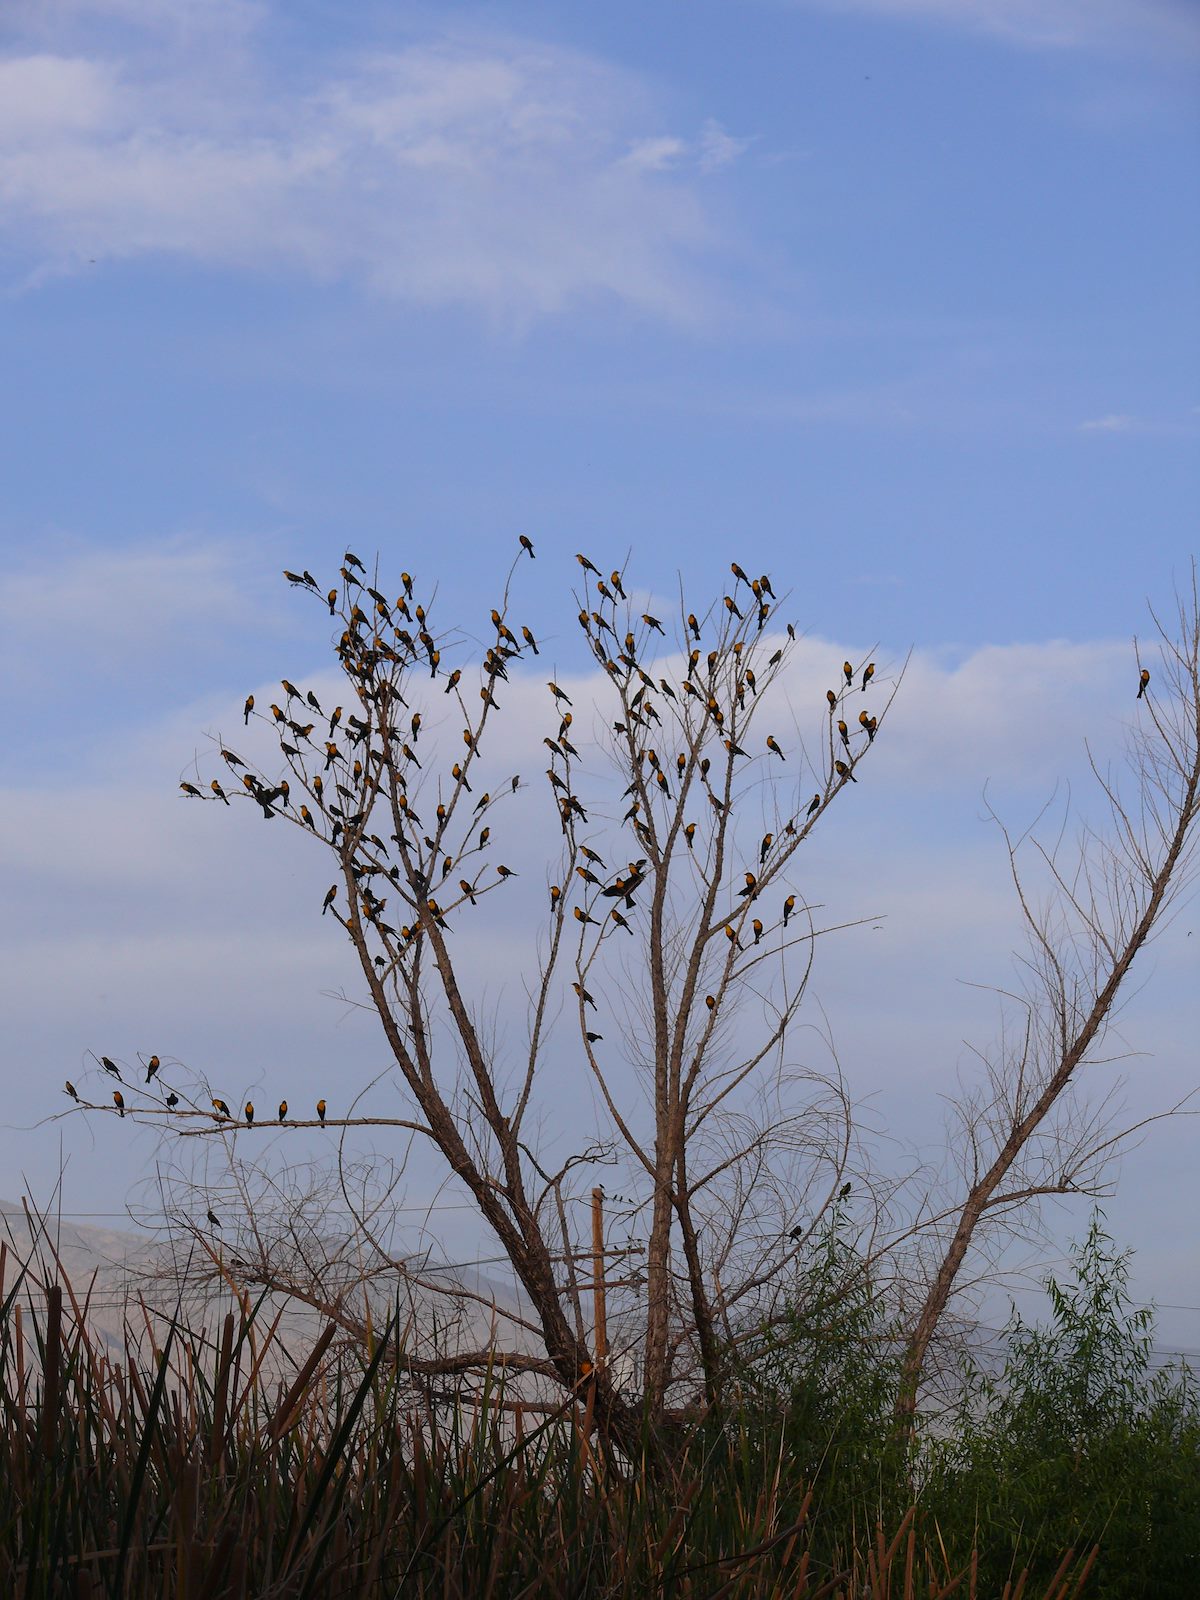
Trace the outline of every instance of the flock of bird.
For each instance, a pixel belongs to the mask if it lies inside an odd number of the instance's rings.
[[[496,798],[488,791],[475,798],[469,775],[498,685],[508,680],[508,662],[540,647],[528,625],[516,636],[497,607],[490,612],[496,638],[483,657],[482,711],[472,727],[459,668],[441,672],[441,650],[409,573],[401,573],[402,594],[393,602],[368,581],[364,563],[349,550],[340,569],[341,587],[323,592],[311,572],[283,571],[288,584],[318,594],[345,624],[336,651],[363,714],[324,709],[314,692],[282,679],[283,702],[268,709],[291,775],[268,783],[222,742],[220,757],[267,821],[281,815],[325,838],[341,857],[351,901],[343,915],[335,882],[321,904],[358,939],[370,928],[384,943],[375,968],[395,967],[406,950],[433,929],[448,931],[447,913],[517,876],[506,864],[456,880],[460,897],[443,906],[432,894],[468,856],[487,851],[491,833],[486,817]],[[737,721],[761,686],[750,661],[755,643],[772,614],[775,597],[768,575],[753,578],[732,562],[733,593],[724,595],[716,615],[724,630],[720,644],[701,659],[702,624],[693,612],[686,615],[688,666],[676,683],[651,677],[642,662],[642,643],[632,629],[618,632],[618,605],[629,600],[618,568],[606,578],[588,557],[577,555],[587,589],[578,620],[599,663],[622,689],[622,714],[612,731],[625,742],[635,777],[625,794],[633,803],[622,819],[649,849],[651,803],[697,780],[719,818],[729,806],[709,777],[714,762],[701,751],[714,730],[727,754],[721,773],[750,754],[738,741]],[[574,840],[574,827],[589,817],[571,784],[573,702],[552,679],[547,684],[560,720],[556,737],[544,740],[552,758],[547,773],[586,903],[570,908],[581,929],[603,925],[591,912],[607,899],[607,920],[632,935],[628,917],[647,872],[648,854],[637,855],[607,883],[592,869],[608,870],[598,852]],[[424,770],[417,751],[424,715],[411,709],[400,688],[404,672],[423,662],[464,710],[463,756],[451,764],[449,800],[438,800],[431,834],[407,796],[411,776]],[[841,691],[828,690],[829,713],[845,755],[832,760],[831,783],[856,782],[850,727],[838,711],[855,685],[856,668],[846,660]],[[673,777],[650,743],[668,700],[688,735],[688,751],[675,757]],[[380,834],[366,831],[380,795],[389,803],[398,864]],[[408,907],[412,919],[395,927],[383,918],[389,900],[373,886],[381,878]],[[214,776],[206,788],[181,781],[183,795],[230,805],[226,784]],[[449,847],[445,836],[459,803],[473,805],[459,849]],[[660,618],[644,611],[642,641],[667,633]],[[697,822],[676,820],[689,853],[696,849]],[[862,709],[857,729],[873,743],[878,721]],[[747,870],[739,899],[757,899],[758,876]],[[788,758],[773,734],[766,735],[764,751],[784,763]],[[550,886],[551,909],[565,913],[563,885]],[[803,822],[813,819],[830,795],[814,793]],[[215,1120],[236,1121],[224,1100],[212,1100]],[[873,661],[862,667],[860,688],[865,693],[876,672]],[[244,722],[259,716],[253,693],[243,703]],[[796,902],[788,895],[779,921],[786,930]],[[768,833],[759,850],[760,871],[776,838]],[[783,660],[782,645],[766,661],[768,674]],[[534,560],[533,541],[521,535],[520,550]],[[686,717],[689,700],[700,712],[699,728]],[[241,1119],[254,1126],[255,1106],[247,1101]],[[147,1086],[158,1071],[158,1057],[149,1058]],[[124,1095],[116,1088],[113,1106],[124,1116]],[[757,917],[751,923],[755,945],[764,934]],[[514,775],[504,787],[515,794],[522,780]],[[279,1123],[289,1120],[286,1100],[278,1108]],[[165,1107],[175,1110],[179,1097],[169,1091]],[[104,1069],[121,1078],[114,1064],[102,1056]],[[324,1100],[317,1102],[318,1120],[325,1122]],[[795,838],[797,818],[783,832]]]
[[[482,868],[457,880],[460,897],[443,906],[432,894],[468,857],[486,852],[492,831],[485,818],[499,795],[474,793],[469,776],[498,685],[508,680],[508,662],[540,647],[528,625],[516,636],[497,607],[490,612],[496,638],[483,657],[482,709],[474,725],[462,696],[462,668],[441,672],[441,651],[408,573],[401,573],[403,593],[393,602],[367,581],[363,562],[348,550],[341,571],[342,587],[323,593],[312,573],[284,570],[289,584],[316,592],[345,623],[336,651],[364,715],[335,706],[327,715],[315,694],[281,679],[284,702],[268,709],[291,775],[268,784],[222,743],[220,757],[267,820],[282,815],[327,840],[341,856],[350,903],[344,915],[337,906],[338,884],[331,885],[322,903],[357,941],[373,930],[387,952],[373,957],[375,969],[393,968],[425,934],[448,932],[447,914],[517,875],[502,862],[485,882]],[[641,612],[642,636],[618,630],[618,605],[629,602],[619,569],[605,576],[581,553],[586,602],[577,616],[594,656],[620,689],[623,710],[612,731],[622,741],[634,776],[624,795],[633,802],[622,818],[646,850],[612,875],[598,852],[574,838],[575,825],[589,818],[572,785],[572,700],[553,679],[547,683],[559,721],[557,736],[544,738],[552,759],[546,773],[570,847],[570,863],[585,900],[570,907],[580,931],[610,922],[627,933],[652,854],[661,858],[663,840],[652,824],[654,800],[682,800],[690,784],[698,781],[718,819],[728,811],[734,761],[750,755],[738,742],[738,720],[761,686],[750,661],[776,600],[768,575],[752,578],[733,561],[734,592],[722,596],[720,646],[701,656],[702,623],[693,612],[686,615],[687,668],[674,684],[645,670],[642,644],[666,630],[654,614]],[[408,799],[409,776],[424,769],[416,751],[424,718],[401,694],[402,673],[420,663],[445,679],[444,695],[456,694],[465,718],[462,759],[451,763],[449,801],[438,799],[431,834]],[[735,899],[753,906],[777,845],[796,841],[842,784],[855,782],[854,730],[873,744],[879,720],[863,707],[853,731],[846,717],[848,695],[871,687],[877,668],[843,661],[840,687],[826,691],[831,744],[835,733],[843,754],[831,752],[830,777],[803,813],[785,823],[782,840],[768,831]],[[686,750],[664,764],[650,741],[664,736],[666,701],[685,734]],[[392,861],[388,843],[367,828],[379,797],[389,804],[398,861]],[[663,825],[694,854],[698,827],[675,805]],[[213,1096],[211,1117],[218,1123],[256,1125],[256,1107],[247,1099],[238,1118],[223,1099]],[[388,900],[373,887],[379,878],[411,911],[411,921],[394,926],[383,919]],[[230,805],[224,784],[214,776],[207,789],[182,781],[184,795]],[[472,806],[462,844],[453,850],[445,838],[459,804]],[[712,759],[701,752],[715,733],[727,755],[711,782]],[[548,889],[552,914],[565,915],[569,887],[553,883]],[[740,951],[739,907],[722,926],[728,941]],[[786,895],[777,924],[786,930],[796,909],[796,895]],[[595,1000],[580,983],[574,984],[582,1017]],[[748,922],[755,947],[768,931],[757,915]],[[785,751],[768,733],[764,752],[786,763]],[[146,1088],[158,1077],[160,1058],[145,1061]],[[103,1070],[124,1085],[117,1063],[101,1055]],[[169,1087],[162,1105],[175,1113],[180,1097]],[[783,661],[783,645],[767,659],[768,675]],[[243,704],[244,723],[257,714],[252,693]],[[121,1118],[127,1109],[121,1087],[111,1097]],[[1151,673],[1142,668],[1136,698],[1145,696]],[[288,1101],[277,1107],[278,1124],[289,1123]],[[521,535],[520,549],[534,560],[533,541]],[[326,1100],[316,1101],[317,1123],[326,1123]],[[293,780],[306,792],[299,804],[292,799]],[[516,793],[522,780],[513,775],[503,791]],[[712,994],[703,997],[710,1013],[720,1004]],[[84,1104],[69,1080],[64,1093]],[[589,1048],[603,1036],[586,1030]]]
[[[238,1121],[225,1099],[211,1097],[212,1113],[207,1113],[218,1124]],[[157,1079],[161,1065],[160,1056],[153,1054],[143,1063],[146,1075],[144,1089]],[[114,1060],[105,1054],[98,1057],[101,1068],[119,1083],[125,1085],[120,1068]],[[164,1085],[167,1091],[161,1104],[169,1111],[175,1112],[180,1104],[180,1097],[173,1089]],[[124,1117],[127,1108],[123,1090],[119,1088],[111,1091],[113,1104],[120,1117]],[[256,1119],[256,1111],[253,1101],[247,1100],[241,1113],[247,1126],[254,1126]],[[86,1105],[73,1083],[68,1078],[64,1085],[64,1093],[79,1105]],[[277,1120],[280,1125],[289,1123],[289,1102],[285,1099],[280,1101],[277,1110]],[[317,1120],[320,1125],[325,1125],[328,1104],[324,1098],[319,1098],[315,1106]],[[292,1125],[305,1125],[293,1118]]]

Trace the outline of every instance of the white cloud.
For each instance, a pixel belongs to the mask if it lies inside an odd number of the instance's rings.
[[[192,51],[127,49],[123,55],[16,53],[0,64],[0,214],[10,250],[34,261],[33,274],[87,260],[171,253],[219,266],[358,281],[380,294],[429,305],[468,305],[510,322],[558,312],[584,298],[607,297],[655,315],[686,319],[702,315],[709,299],[699,262],[718,246],[701,202],[700,178],[735,158],[742,144],[709,122],[695,139],[637,131],[653,113],[640,81],[612,66],[566,49],[516,41],[457,37],[342,62],[313,86],[280,88],[271,80],[265,49],[205,40]]]
[[[1086,420],[1079,424],[1079,432],[1122,433],[1133,431],[1137,426],[1137,420],[1133,415],[1110,413],[1094,419]]]

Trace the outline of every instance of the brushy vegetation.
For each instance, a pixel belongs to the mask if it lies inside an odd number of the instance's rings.
[[[330,1328],[289,1385],[264,1376],[273,1336],[251,1308],[226,1320],[215,1344],[175,1322],[154,1351],[132,1341],[118,1366],[94,1344],[68,1284],[33,1295],[19,1268],[0,1284],[0,1593],[17,1597],[388,1597],[773,1597],[917,1600],[952,1594],[1013,1600],[1185,1595],[1200,1564],[1200,1409],[1190,1374],[1150,1375],[1148,1316],[1127,1309],[1126,1267],[1096,1223],[1077,1254],[1074,1284],[1052,1288],[1053,1325],[1043,1332],[1014,1325],[1002,1376],[971,1375],[954,1426],[904,1451],[894,1443],[895,1339],[838,1216],[811,1259],[783,1325],[742,1343],[724,1414],[694,1425],[671,1450],[633,1462],[605,1458],[583,1425],[586,1395],[557,1413],[518,1413],[501,1374],[470,1405],[415,1392],[394,1373],[394,1327],[383,1327],[371,1352],[337,1352]]]

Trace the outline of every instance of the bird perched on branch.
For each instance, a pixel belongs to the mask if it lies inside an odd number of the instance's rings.
[[[875,672],[875,664],[871,661],[864,670],[862,680],[862,691],[865,692],[868,684]]]
[[[119,1081],[122,1081],[120,1072],[117,1066],[111,1059],[104,1055],[100,1057],[102,1068]]]
[[[221,1099],[213,1097],[211,1102],[220,1117],[231,1119],[231,1114],[227,1103]]]
[[[147,1085],[151,1082],[154,1077],[159,1070],[161,1064],[158,1056],[155,1054],[151,1056],[146,1064],[146,1077],[145,1081]]]
[[[847,659],[843,664],[843,672],[847,686],[852,685],[853,679],[853,666]]]
[[[858,782],[850,768],[845,762],[839,760],[834,763],[835,770],[840,778],[844,780],[848,779],[853,782]]]
[[[535,559],[533,543],[528,536],[523,534],[519,536],[519,543],[522,549],[527,552],[531,559]]]
[[[316,1108],[319,1121],[324,1124],[326,1116],[326,1102],[324,1098],[317,1100]]]
[[[585,555],[577,553],[576,560],[585,571],[589,571],[593,573],[598,577],[600,576],[599,570]]]
[[[113,1097],[114,1104],[118,1111],[121,1118],[123,1118],[125,1113],[125,1104],[120,1090],[113,1090]]]
[[[779,756],[780,760],[787,760],[774,737],[769,734],[766,741],[767,749]]]
[[[253,1102],[247,1101],[244,1108],[244,1112],[245,1120],[248,1125],[253,1125],[255,1113]]]
[[[278,1113],[278,1120],[281,1124],[285,1122],[288,1112],[288,1103],[286,1099],[279,1102]]]
[[[1144,696],[1150,680],[1151,675],[1148,669],[1143,668],[1140,673],[1139,689],[1136,698],[1140,699]]]
[[[789,920],[795,908],[795,895],[791,894],[785,900],[783,908],[782,919],[783,927],[786,929]]]
[[[68,1094],[73,1101],[79,1102],[80,1098],[76,1089],[70,1080],[66,1080],[64,1087],[64,1092]]]
[[[222,1224],[211,1208],[206,1211],[207,1220],[213,1228],[221,1228]]]

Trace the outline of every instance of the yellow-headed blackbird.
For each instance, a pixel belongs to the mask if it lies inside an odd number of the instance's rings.
[[[344,560],[347,565],[359,571],[365,572],[362,562],[350,551],[345,551]]]
[[[335,707],[330,717],[329,724],[329,733],[331,738],[342,717],[342,708],[340,705]]]
[[[1143,668],[1140,673],[1140,677],[1138,693],[1136,698],[1140,699],[1144,696],[1150,680],[1151,675],[1148,669]]]
[[[592,918],[584,911],[579,906],[575,906],[572,911],[576,921],[583,925],[591,924],[596,925],[595,919]]]
[[[689,613],[687,619],[687,626],[698,644],[701,638],[700,626],[694,613]]]
[[[73,1084],[67,1079],[64,1088],[65,1092],[69,1095],[72,1100],[78,1102],[80,1098]]]
[[[696,823],[692,822],[687,824],[683,830],[687,846],[689,850],[693,849],[694,836],[696,829]]]
[[[843,671],[847,685],[851,685],[853,680],[853,666],[848,660],[843,662]]]
[[[769,658],[768,665],[769,668],[776,666],[782,661],[783,652],[782,648],[775,651],[773,655]]]
[[[687,767],[687,756],[681,752],[676,758],[676,765],[678,774],[682,779]]]
[[[315,822],[311,814],[306,805],[302,803],[299,808],[300,815],[304,823],[307,825],[315,832]]]
[[[773,833],[768,832],[763,838],[760,847],[759,862],[761,866],[764,862],[773,842],[774,837]]]
[[[196,797],[202,797],[199,790],[193,785],[187,782],[181,782],[179,786],[182,791],[189,796]]]
[[[806,812],[806,818],[813,816],[820,807],[821,800],[819,794],[815,794]]]
[[[481,847],[486,845],[490,836],[490,827],[486,826],[481,831],[479,837],[479,843]]]
[[[223,1226],[211,1208],[207,1210],[206,1217],[212,1227],[219,1228]]]
[[[227,797],[221,785],[218,780],[214,779],[210,781],[210,788],[214,795],[228,806],[229,802]]]
[[[665,630],[662,625],[660,620],[649,614],[642,614],[642,621],[651,629],[658,632],[665,637]]]
[[[526,551],[532,559],[535,559],[534,554],[534,548],[532,542],[527,535],[523,534],[519,536],[519,543],[522,549]]]
[[[740,949],[740,943],[735,928],[731,925],[727,924],[724,929],[726,936],[730,943]]]
[[[711,995],[705,995],[705,1003],[707,1008],[710,1012],[716,1010],[717,1000]]]
[[[284,689],[286,694],[289,698],[302,698],[301,693],[290,681],[285,679],[281,680],[281,685]]]
[[[599,887],[602,881],[592,872],[587,868],[577,865],[575,869],[578,876],[586,883]]]
[[[461,678],[461,669],[456,669],[449,675],[446,687],[444,693],[449,694],[455,689]]]
[[[552,910],[556,907],[561,896],[561,888],[557,885],[551,885],[549,890],[550,900],[550,905]]]
[[[731,572],[738,580],[748,584],[749,580],[743,570],[737,562],[731,562]]]
[[[781,760],[787,760],[774,737],[769,735],[766,741],[767,749],[779,756]]]
[[[121,1076],[118,1068],[112,1060],[103,1054],[100,1058],[104,1070],[121,1081]]]
[[[741,748],[730,738],[726,738],[723,742],[727,750],[731,756],[740,756],[745,757],[747,753]]]
[[[851,781],[858,782],[850,768],[845,762],[839,760],[834,763],[835,769],[839,777],[844,780],[848,779]]]
[[[576,554],[576,560],[585,571],[590,571],[600,577],[599,571],[589,559],[582,554]]]
[[[319,1121],[324,1125],[326,1114],[326,1102],[324,1098],[317,1100],[316,1108]]]
[[[844,720],[839,719],[837,723],[838,731],[842,742],[845,747],[849,748],[848,726]]]
[[[615,908],[610,911],[610,916],[613,921],[632,935],[634,931],[618,910]]]
[[[596,1003],[590,993],[583,988],[579,982],[573,982],[572,986],[577,995],[585,1005],[590,1004],[595,1008]]]
[[[502,864],[497,866],[497,872],[500,877],[505,878],[517,875],[513,870]]]
[[[725,595],[724,600],[724,604],[728,612],[742,621],[742,614],[731,597]]]
[[[278,1110],[278,1120],[281,1124],[286,1120],[288,1111],[288,1101],[285,1099],[279,1103]]]
[[[244,1112],[245,1120],[248,1125],[252,1125],[254,1121],[255,1110],[252,1102],[247,1101],[244,1108]]]
[[[113,1100],[121,1118],[123,1118],[125,1113],[125,1106],[122,1094],[118,1089],[113,1092]]]
[[[622,599],[626,599],[627,597],[623,588],[620,570],[614,570],[610,575],[610,582],[613,588]]]
[[[752,924],[754,935],[754,944],[757,945],[760,941],[763,935],[763,924],[760,918],[754,918]]]
[[[745,886],[739,893],[739,898],[744,898],[748,896],[755,896],[757,888],[757,880],[754,873],[747,870],[744,875],[745,879]]]
[[[413,580],[410,574],[402,571],[400,575],[403,588],[407,597],[411,598],[413,591]]]
[[[270,707],[271,711],[276,722],[281,722],[286,721],[285,713],[273,702]]]
[[[522,625],[521,632],[525,641],[532,649],[535,655],[539,654],[537,643],[535,638],[528,626]]]
[[[468,880],[462,879],[459,883],[460,890],[470,901],[471,905],[477,905],[477,901],[474,893],[473,886]]]
[[[795,908],[795,895],[791,894],[785,900],[783,908],[782,919],[783,927],[786,928],[789,920]]]
[[[868,684],[875,672],[875,664],[872,662],[867,665],[864,670],[862,680],[862,689],[865,693]]]
[[[148,1085],[159,1070],[161,1064],[158,1056],[155,1054],[151,1056],[146,1064],[146,1077],[145,1081]]]
[[[247,696],[244,705],[244,722],[248,726],[249,714],[253,711],[255,703],[253,693]]]
[[[237,755],[230,751],[223,749],[221,751],[222,757],[232,769],[245,766],[245,764]]]
[[[322,916],[326,913],[333,903],[337,893],[337,885],[333,884],[330,888],[324,898],[322,908]]]
[[[831,709],[835,707],[837,703],[837,695],[832,689],[826,691],[826,698]]]
[[[877,718],[873,716],[868,719],[866,726],[866,730],[868,734],[869,742],[873,742],[877,728]]]
[[[561,688],[554,681],[548,681],[547,685],[556,701],[563,701],[570,707],[573,703]]]
[[[580,845],[580,852],[588,860],[593,863],[604,867],[605,863],[599,854],[586,845]]]
[[[217,1112],[222,1116],[230,1119],[231,1115],[228,1105],[221,1099],[214,1097],[211,1102]]]
[[[326,597],[329,609],[329,613],[331,616],[335,614],[337,598],[337,592],[336,588],[332,588],[328,593]]]

